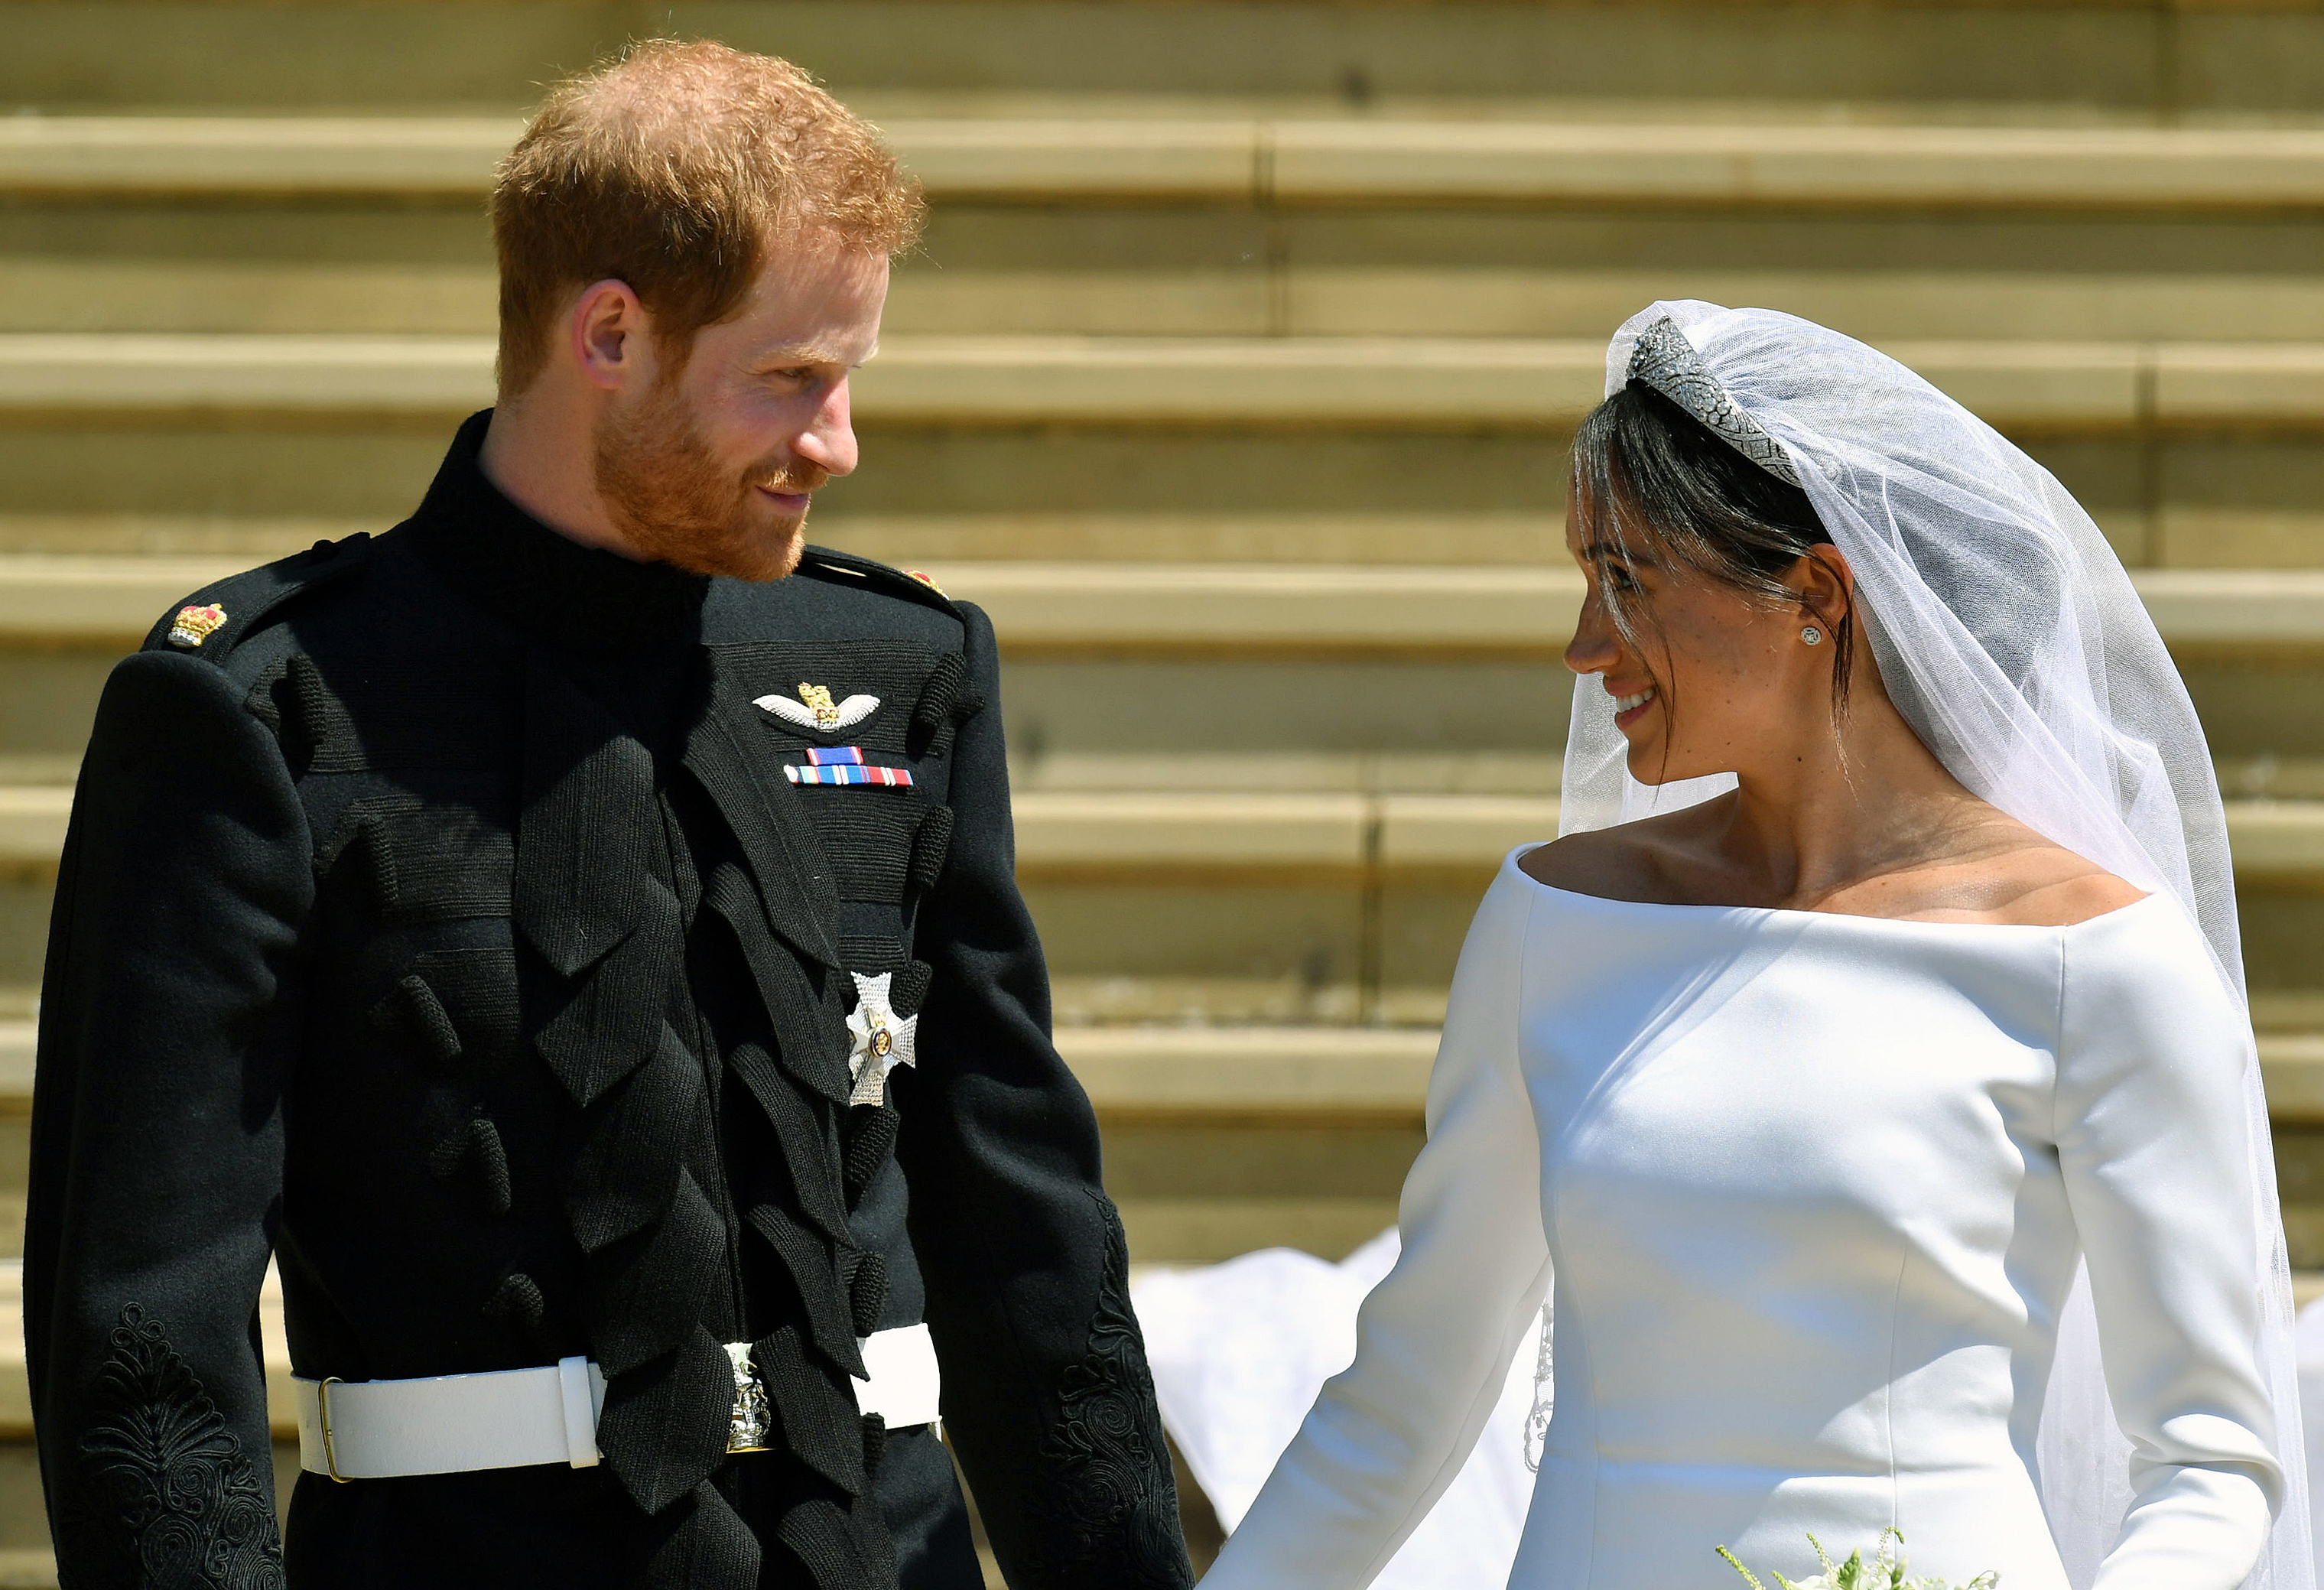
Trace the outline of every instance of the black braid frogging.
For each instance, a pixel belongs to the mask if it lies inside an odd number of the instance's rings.
[[[97,1376],[96,1402],[103,1411],[79,1442],[89,1484],[77,1504],[96,1516],[98,1527],[81,1532],[83,1539],[109,1542],[115,1557],[108,1582],[167,1590],[281,1590],[285,1580],[276,1521],[266,1486],[191,1368],[168,1341],[163,1327],[134,1304],[124,1308],[108,1338],[111,1351]]]
[[[1046,1529],[1052,1545],[1051,1583],[1064,1586],[1109,1582],[1138,1590],[1184,1590],[1185,1555],[1171,1467],[1139,1330],[1130,1303],[1128,1244],[1118,1214],[1104,1194],[1089,1189],[1102,1225],[1106,1258],[1085,1359],[1066,1371],[1056,1426],[1043,1444],[1042,1459],[1057,1477]]]

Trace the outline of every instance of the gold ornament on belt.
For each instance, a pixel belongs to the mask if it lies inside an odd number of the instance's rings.
[[[734,1396],[726,1449],[730,1454],[767,1450],[773,1423],[770,1400],[752,1360],[752,1344],[731,1343],[724,1345],[733,1368]]]

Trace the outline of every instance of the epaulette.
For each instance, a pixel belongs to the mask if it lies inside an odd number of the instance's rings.
[[[287,601],[351,575],[368,560],[372,538],[366,532],[335,541],[318,541],[309,550],[223,578],[194,594],[183,605],[152,626],[142,649],[189,652],[222,659],[271,614]]]
[[[868,584],[889,595],[920,603],[953,616],[959,615],[952,601],[932,578],[918,571],[899,569],[852,554],[810,544],[804,549],[798,574],[853,586]]]

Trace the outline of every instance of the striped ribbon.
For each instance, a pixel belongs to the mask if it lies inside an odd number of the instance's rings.
[[[808,747],[806,752],[810,766],[827,766],[851,764],[861,765],[865,761],[861,748],[856,746],[838,746],[835,747]]]
[[[873,785],[909,787],[914,783],[910,770],[902,768],[844,764],[806,766],[786,765],[783,772],[793,784],[811,785]]]

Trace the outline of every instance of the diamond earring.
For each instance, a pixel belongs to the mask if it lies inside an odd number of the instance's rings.
[[[1823,639],[1822,632],[1817,627],[1811,625],[1803,628],[1800,633],[1800,638],[1807,645],[1813,646],[1821,644]]]

